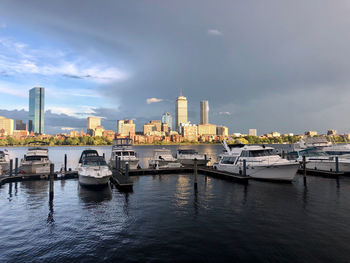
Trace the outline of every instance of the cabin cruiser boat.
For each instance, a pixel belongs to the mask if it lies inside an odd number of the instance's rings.
[[[8,172],[9,170],[9,157],[7,153],[5,152],[6,150],[4,151],[0,151],[0,167],[3,173]]]
[[[48,153],[48,149],[42,148],[29,148],[27,153],[21,161],[21,165],[19,169],[20,173],[31,174],[49,174],[50,172],[50,165],[51,163],[49,159]]]
[[[121,169],[125,169],[125,164],[128,163],[129,165],[129,169],[137,169],[139,166],[139,160],[136,153],[133,149],[132,144],[132,140],[128,138],[118,138],[113,141],[112,151],[111,156],[110,162],[109,164],[112,169],[117,168],[116,159],[118,156],[120,159],[120,167]]]
[[[183,165],[188,166],[192,166],[194,165],[194,161],[197,160],[197,165],[200,166],[206,166],[207,164],[211,159],[207,157],[208,156],[204,154],[200,154],[196,151],[192,149],[179,149],[176,154],[176,157],[179,162]]]
[[[169,149],[161,148],[163,149],[156,149],[154,152],[153,158],[149,160],[149,167],[152,168],[169,168],[182,167],[181,163],[174,157]]]
[[[306,166],[307,169],[326,171],[336,171],[336,156],[330,155],[323,151],[323,150],[316,147],[311,147],[313,148],[308,148],[300,151],[290,152],[287,157],[289,159],[295,159],[301,163],[303,162],[303,156],[305,156]],[[350,159],[339,156],[338,159],[338,171],[346,173],[350,173]]]
[[[107,185],[112,174],[112,173],[107,164],[103,156],[99,156],[98,152],[95,150],[84,150],[81,155],[78,166],[77,170],[78,170],[79,183],[84,186],[102,186]]]
[[[338,143],[340,144],[329,142],[328,143],[327,138],[323,137],[313,137],[311,138],[307,138],[306,141],[302,140],[301,140],[295,144],[294,145],[294,150],[297,151],[316,148],[324,152],[329,155],[333,155],[338,156],[343,155],[347,155],[347,159],[348,158],[350,157],[350,144],[348,143]]]
[[[213,165],[214,169],[239,174],[243,174],[243,160],[246,160],[246,174],[252,178],[269,180],[288,181],[293,181],[299,166],[299,163],[295,161],[290,161],[282,158],[276,154],[274,148],[262,146],[254,146],[239,144],[227,145],[225,141],[223,142],[226,152],[220,156],[219,162]]]

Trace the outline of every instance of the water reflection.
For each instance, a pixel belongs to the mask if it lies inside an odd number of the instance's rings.
[[[175,202],[177,207],[182,207],[186,206],[189,202],[190,193],[191,185],[191,181],[189,176],[187,176],[179,175],[176,182]]]
[[[88,204],[95,203],[100,203],[106,201],[110,201],[112,198],[112,194],[111,189],[109,185],[100,189],[95,189],[91,188],[83,187],[78,184],[78,195],[81,201]]]
[[[10,202],[12,199],[12,183],[9,183],[8,199]]]
[[[53,226],[55,221],[54,219],[54,215],[53,202],[51,199],[49,202],[49,211],[47,219],[47,223]]]

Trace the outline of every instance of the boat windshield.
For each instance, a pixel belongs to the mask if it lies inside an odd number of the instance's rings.
[[[27,161],[39,161],[43,158],[47,158],[47,156],[26,156],[25,159]]]
[[[90,156],[92,157],[88,157],[83,160],[83,165],[88,166],[107,166],[107,164],[103,157],[101,156]]]
[[[254,150],[246,151],[242,151],[241,157],[260,157],[276,155],[275,154],[273,150],[274,149],[264,149],[260,150]]]
[[[178,150],[179,155],[180,154],[183,154],[194,155],[199,153],[197,152],[196,151],[191,149],[186,149],[188,150]]]
[[[300,156],[311,157],[325,157],[330,156],[326,153],[321,151],[313,150],[304,150],[299,152]]]
[[[222,164],[234,164],[236,159],[236,157],[223,157],[221,161]]]

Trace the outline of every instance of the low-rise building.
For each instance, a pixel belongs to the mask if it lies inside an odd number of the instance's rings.
[[[328,136],[333,136],[337,135],[337,130],[331,129],[333,130],[328,130],[327,133]]]
[[[132,137],[135,135],[135,123],[134,125],[133,120],[129,120],[128,119],[124,120],[118,120],[118,134],[121,136],[126,136],[131,138]]]
[[[216,129],[216,135],[221,136],[228,137],[229,132],[228,127],[224,126],[217,126]]]
[[[201,124],[199,125],[198,126],[198,135],[216,135],[217,133],[216,129],[217,127],[216,125],[212,124]]]
[[[198,139],[198,130],[197,125],[190,124],[186,124],[184,125],[180,125],[182,131],[181,133],[184,138],[184,140],[191,141],[197,141]]]
[[[115,132],[112,130],[104,130],[103,133],[103,137],[104,137],[108,139],[113,140],[115,136]]]
[[[257,136],[257,129],[249,129],[249,136]]]
[[[13,119],[9,119],[3,116],[0,116],[0,130],[4,130],[3,131],[4,136],[11,136],[13,135],[14,127],[14,121]]]
[[[318,135],[317,131],[307,131],[306,130],[305,135],[310,137],[317,136]]]

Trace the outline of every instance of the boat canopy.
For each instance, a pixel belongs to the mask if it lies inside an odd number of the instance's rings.
[[[276,155],[273,150],[274,149],[259,149],[255,150],[243,150],[241,154],[241,157],[260,157]]]
[[[97,151],[95,150],[84,150],[81,155],[80,160],[79,158],[79,163],[83,163],[84,160],[89,157],[99,157],[99,155]]]

